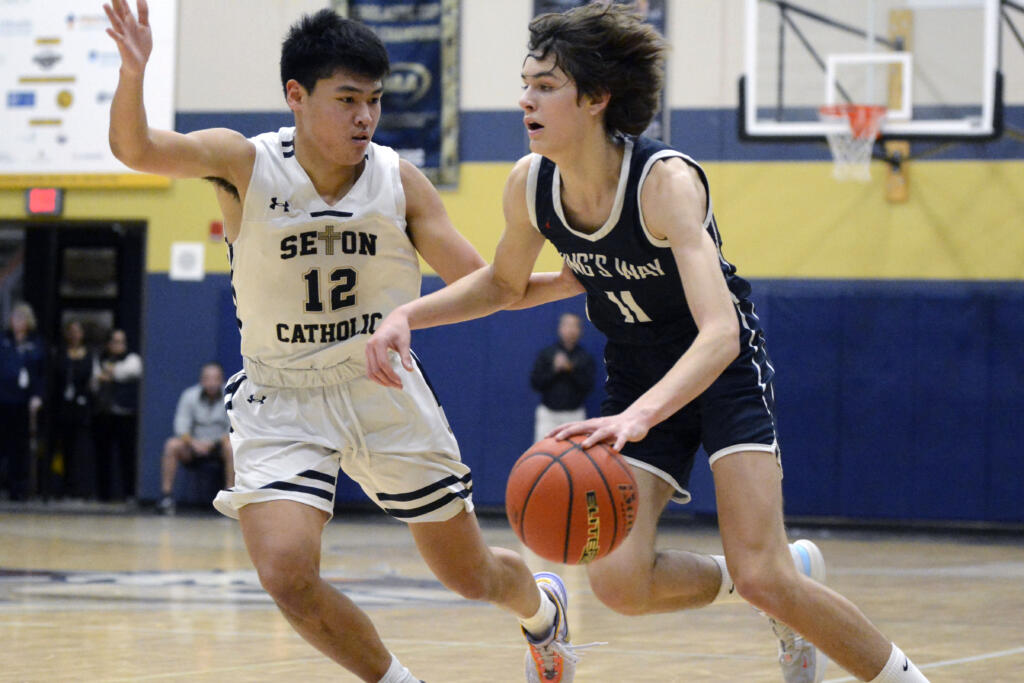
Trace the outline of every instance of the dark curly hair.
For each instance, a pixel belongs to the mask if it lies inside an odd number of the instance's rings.
[[[664,59],[668,44],[653,27],[643,21],[635,6],[604,2],[595,2],[560,13],[541,14],[530,22],[529,56],[542,61],[553,54],[555,62],[575,83],[580,97],[610,94],[604,120],[605,129],[610,133],[639,134],[646,129],[658,110],[664,79]]]
[[[291,27],[283,43],[280,64],[281,80],[283,88],[289,79],[293,79],[300,83],[308,92],[312,92],[318,80],[331,77],[339,68],[370,79],[383,79],[390,71],[388,54],[380,38],[367,25],[340,16],[332,9],[323,9],[311,15],[305,15]]]

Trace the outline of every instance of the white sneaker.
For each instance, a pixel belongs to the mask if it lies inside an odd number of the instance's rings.
[[[567,591],[560,577],[551,572],[539,572],[533,575],[540,590],[553,601],[556,607],[555,621],[546,637],[537,639],[523,628],[523,632],[528,644],[528,648],[525,659],[526,679],[527,683],[570,683],[574,678],[578,657],[569,641],[569,633],[566,614],[567,600]]]
[[[783,680],[787,683],[821,683],[828,660],[812,643],[806,640],[786,624],[769,617],[771,628],[779,642],[779,660],[783,675]],[[818,547],[810,540],[799,540],[789,545],[790,551],[798,570],[805,575],[818,582],[824,582],[826,574],[824,559]]]

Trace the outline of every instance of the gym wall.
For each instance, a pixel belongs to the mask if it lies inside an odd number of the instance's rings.
[[[867,519],[1024,521],[1024,480],[1017,476],[1016,455],[1024,441],[1018,407],[1024,400],[1024,142],[1009,136],[988,144],[962,145],[909,166],[911,193],[907,204],[886,203],[883,166],[876,163],[870,184],[836,183],[825,144],[751,145],[736,139],[736,86],[743,60],[742,0],[669,0],[671,142],[706,166],[726,256],[750,280],[777,371],[776,388],[788,514]],[[208,242],[204,281],[171,281],[167,276],[171,241],[207,241],[210,221],[220,220],[212,190],[204,181],[184,180],[164,189],[67,192],[65,218],[140,219],[148,222],[144,356],[148,362],[143,394],[140,496],[153,499],[159,491],[159,456],[180,390],[195,381],[201,361],[219,358],[229,373],[240,367],[224,246]],[[563,310],[583,311],[581,298],[533,311],[511,312],[462,325],[416,333],[414,340],[474,473],[474,495],[479,506],[501,506],[506,472],[531,440],[535,397],[526,379],[536,350],[553,340],[556,317]],[[460,181],[441,195],[455,224],[489,260],[502,229],[500,198],[506,173],[527,148],[516,103],[531,0],[462,0],[461,38]],[[290,124],[276,69],[280,42],[290,22],[325,2],[270,0],[226,3],[180,0],[176,128],[181,132],[221,125],[252,134]],[[1024,129],[1024,57],[1013,43],[1006,45],[1007,124]],[[714,503],[707,466],[694,468],[694,513],[713,513]],[[23,217],[21,191],[0,191],[0,217]],[[558,254],[545,247],[537,270],[559,269]],[[339,502],[365,500],[356,486],[341,487]],[[600,336],[589,327],[583,343],[600,357]],[[437,278],[427,273],[425,290],[440,286]],[[245,25],[246,32],[224,31],[225,25]],[[601,391],[596,391],[589,406],[596,413]]]

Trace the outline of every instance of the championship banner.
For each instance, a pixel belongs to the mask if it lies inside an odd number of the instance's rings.
[[[667,16],[666,11],[666,0],[637,0],[635,4],[638,10],[644,17],[662,36],[666,37]],[[670,116],[666,96],[668,77],[666,72],[665,79],[666,86],[662,88],[660,110],[649,126],[644,132],[644,135],[667,143],[670,142],[669,126]],[[588,4],[588,0],[534,0],[533,7],[533,16],[551,12],[558,13]],[[633,4],[632,0],[613,0],[618,4]]]
[[[115,43],[105,32],[110,24],[100,4],[75,0],[0,0],[0,153],[0,188],[49,187],[72,188],[166,187],[170,182],[167,178],[137,173],[117,161],[109,149],[108,136],[110,102],[117,83],[121,60]],[[174,80],[177,0],[161,0],[150,7],[154,47],[148,68],[144,98],[150,125],[165,129],[174,129]]]
[[[401,157],[415,164],[437,185],[456,185],[458,178],[458,0],[334,0],[333,7],[339,14],[364,23],[371,27],[383,41],[390,57],[391,71],[385,82],[381,119],[374,137],[375,142],[394,148]]]

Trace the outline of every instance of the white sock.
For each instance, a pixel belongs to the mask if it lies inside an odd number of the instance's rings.
[[[870,683],[928,683],[928,680],[900,649],[893,642],[891,653],[888,661],[881,671]]]
[[[721,572],[722,581],[717,594],[710,604],[713,604],[735,594],[735,586],[729,574],[724,556],[718,555],[709,556],[717,563]]]
[[[546,635],[553,625],[555,621],[557,613],[557,609],[554,603],[546,593],[538,587],[537,589],[540,595],[540,606],[537,612],[532,616],[526,619],[520,618],[519,622],[525,630],[536,638],[540,638]]]
[[[718,595],[708,604],[714,604],[736,594],[736,586],[732,582],[732,578],[729,574],[729,567],[725,566],[725,557],[722,555],[712,555],[711,557],[715,562],[722,573],[722,585],[718,587]]]
[[[379,683],[421,683],[421,681],[410,673],[409,670],[402,665],[394,654],[392,654],[391,664],[388,670],[385,674],[379,681]]]
[[[735,595],[735,586],[729,574],[724,556],[718,555],[709,556],[718,564],[722,577],[722,582],[717,594],[710,604],[713,604],[731,596]],[[793,544],[789,544],[789,549],[794,562],[801,574],[803,565],[801,558]]]

